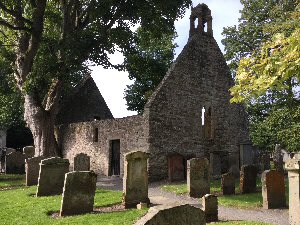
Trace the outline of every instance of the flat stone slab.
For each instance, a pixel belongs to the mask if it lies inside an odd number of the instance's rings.
[[[191,225],[204,225],[206,224],[205,219],[205,213],[199,208],[197,208],[188,204],[184,205],[180,205],[170,204],[172,205],[167,205],[154,207],[150,208],[147,214],[134,224],[135,225]]]

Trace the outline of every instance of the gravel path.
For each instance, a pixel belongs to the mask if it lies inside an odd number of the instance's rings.
[[[219,219],[224,221],[233,220],[243,220],[252,221],[265,222],[274,224],[279,225],[288,225],[288,210],[286,209],[265,210],[259,207],[257,210],[248,210],[219,206]],[[164,191],[160,188],[166,182],[156,182],[149,185],[149,197],[151,202],[154,206],[158,205],[171,204],[190,204],[196,207],[202,207],[199,199],[194,198],[184,195],[176,195],[172,193]],[[98,177],[97,187],[113,190],[122,190],[122,179],[117,177]]]

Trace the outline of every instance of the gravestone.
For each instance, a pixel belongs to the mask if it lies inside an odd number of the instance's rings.
[[[195,207],[188,204],[182,205],[178,205],[172,204],[174,205],[165,205],[153,207],[150,208],[147,214],[134,224],[135,225],[204,225],[206,224],[205,220],[205,216],[204,212],[200,209]]]
[[[221,182],[222,191],[223,195],[234,195],[235,193],[235,176],[231,173],[226,173],[222,175]]]
[[[175,181],[180,181],[185,179],[184,174],[184,157],[181,155],[177,153],[169,155],[168,156],[168,174],[169,180],[170,182]]]
[[[280,144],[276,144],[275,146],[274,157],[273,156],[274,165],[275,169],[280,172],[284,173],[283,165],[284,166],[283,160],[283,156],[281,151],[281,147]]]
[[[34,157],[35,153],[35,149],[34,146],[25,146],[23,149],[23,155],[24,153],[26,158],[30,158]]]
[[[264,172],[265,170],[269,170],[271,169],[270,162],[270,155],[267,153],[263,154],[261,156],[261,162]]]
[[[262,173],[261,182],[262,180],[262,190],[263,204],[263,208],[268,209],[272,209],[281,208],[286,206],[285,189],[284,176],[281,172],[273,170],[267,170]]]
[[[237,153],[229,153],[228,158],[229,163],[230,167],[229,166],[229,171],[221,173],[223,174],[229,172],[233,174],[235,178],[238,178],[240,175],[239,158],[239,154]]]
[[[16,150],[12,148],[7,148],[6,151],[6,155],[8,155],[8,154],[16,152]]]
[[[65,177],[63,193],[61,207],[60,212],[60,216],[75,215],[81,214],[88,213],[93,211],[94,199],[96,187],[97,175],[92,171],[75,171],[73,172],[66,173]]]
[[[221,175],[221,159],[220,154],[216,153],[210,153],[210,161],[209,159],[210,165],[210,171],[212,172],[212,176],[216,176],[217,177]]]
[[[209,161],[205,158],[194,158],[187,161],[187,184],[188,190],[190,197],[193,197],[198,198],[210,193],[210,187],[209,166]]]
[[[242,194],[256,192],[256,185],[257,171],[257,167],[253,165],[246,165],[242,166],[240,174],[240,189]]]
[[[298,159],[290,159],[292,160],[288,160],[285,164],[285,168],[288,172],[289,186],[289,224],[292,225],[300,225],[300,160]]]
[[[213,222],[219,221],[218,220],[218,201],[217,196],[209,194],[207,194],[202,197],[202,206],[205,213],[206,223]]]
[[[149,157],[149,153],[144,152],[140,151],[135,151],[125,154],[124,167],[123,190],[123,203],[125,206],[125,208],[136,208],[136,205],[140,203],[140,202],[149,204],[150,202],[148,195],[148,175],[147,160]]]
[[[90,169],[90,158],[87,154],[81,153],[79,154],[77,154],[74,158],[74,166],[73,170],[76,171],[89,171]]]
[[[245,165],[249,165],[254,164],[256,163],[256,159],[257,151],[253,146],[251,142],[243,142],[245,143],[240,143],[240,164],[241,166]]]
[[[53,195],[62,194],[63,190],[65,174],[70,171],[69,170],[69,160],[60,158],[58,157],[51,157],[53,158],[48,158],[41,161],[40,166],[39,174],[37,191],[36,196],[48,196]]]
[[[16,152],[18,151],[10,153],[7,156],[6,154],[5,165],[6,174],[24,174],[25,172],[25,155],[20,152]]]
[[[26,181],[26,186],[28,186],[37,185],[38,183],[39,171],[40,167],[39,163],[40,165],[41,160],[45,159],[45,157],[41,156],[37,156],[39,157],[34,157],[26,159],[25,158],[25,163]]]
[[[300,160],[300,153],[296,153],[296,155],[295,153],[293,159],[297,159]]]

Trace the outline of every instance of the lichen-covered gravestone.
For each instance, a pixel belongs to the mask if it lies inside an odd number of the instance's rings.
[[[189,195],[192,197],[198,198],[210,193],[210,187],[209,166],[209,161],[205,158],[194,158],[187,161],[187,183]]]
[[[29,158],[34,157],[35,153],[35,149],[34,146],[25,146],[23,149],[23,154],[25,154],[25,158]]]
[[[129,153],[125,154],[124,167],[123,190],[123,203],[125,206],[125,208],[135,208],[137,204],[141,202],[149,204],[150,202],[148,195],[148,177],[147,160],[149,157],[149,153],[144,152],[140,151],[134,151]]]
[[[261,182],[262,180],[262,190],[263,204],[263,208],[268,209],[272,209],[281,208],[286,206],[285,189],[284,176],[281,172],[273,170],[267,170],[262,173]]]
[[[39,157],[34,157],[26,159],[25,162],[26,181],[26,185],[29,186],[36,185],[38,184],[38,180],[39,174],[40,164],[41,160],[45,159],[45,157],[41,156],[37,156]]]
[[[96,187],[97,175],[92,171],[73,171],[75,172],[70,172],[65,175],[65,179],[61,207],[60,212],[60,216],[74,215],[88,213],[93,211],[94,199]]]
[[[231,173],[225,173],[224,175],[223,173],[221,180],[221,184],[223,195],[231,195],[235,194],[235,178],[233,174]]]
[[[217,196],[209,194],[207,194],[202,197],[202,203],[203,209],[205,213],[206,222],[214,222],[218,221],[218,201]]]
[[[90,158],[87,154],[81,153],[79,154],[77,154],[74,158],[74,163],[73,167],[74,166],[73,170],[76,171],[89,171],[90,169]]]
[[[252,165],[246,165],[242,166],[240,174],[240,189],[242,194],[256,192],[256,186],[257,170],[256,166]]]
[[[70,171],[69,170],[69,161],[68,159],[64,159],[57,157],[51,157],[53,158],[48,158],[41,161],[40,166],[38,184],[36,196],[46,196],[53,195],[62,194],[63,190],[65,174]]]
[[[18,151],[10,153],[7,156],[6,154],[5,166],[6,170],[6,174],[24,174],[25,170],[25,155],[20,152],[16,152]]]
[[[187,205],[166,205],[154,207],[150,208],[150,209],[147,214],[134,224],[135,225],[204,225],[206,224],[205,220],[205,216],[204,212],[200,209],[190,205],[186,204]]]
[[[289,224],[292,225],[300,225],[300,160],[298,159],[290,159],[292,160],[288,160],[285,164],[285,168],[288,172],[289,184]]]

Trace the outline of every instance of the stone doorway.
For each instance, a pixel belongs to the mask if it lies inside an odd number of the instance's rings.
[[[110,174],[111,176],[116,175],[120,175],[120,140],[118,139],[114,140],[111,140],[110,143]]]
[[[169,181],[181,181],[185,179],[185,160],[183,156],[177,153],[172,154],[168,155],[168,177]]]

